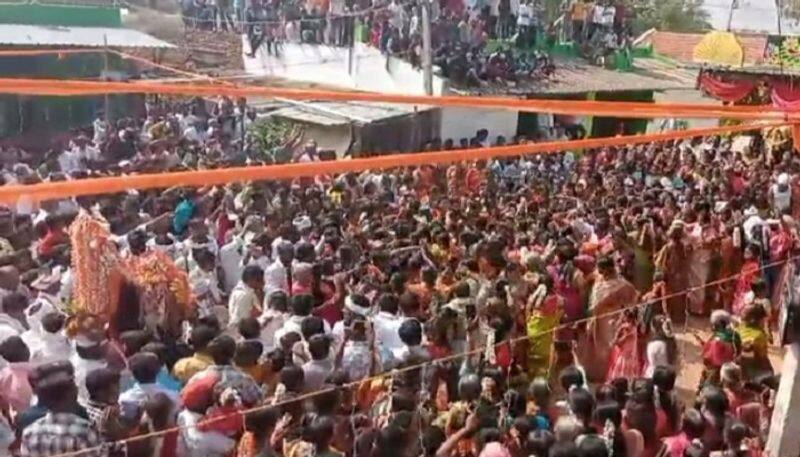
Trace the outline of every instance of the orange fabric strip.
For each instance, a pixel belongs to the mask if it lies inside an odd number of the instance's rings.
[[[328,174],[386,169],[400,167],[451,163],[520,155],[627,145],[739,132],[787,125],[784,123],[767,123],[685,130],[643,135],[528,144],[487,148],[404,154],[396,154],[346,160],[207,170],[97,178],[73,181],[51,182],[32,185],[13,185],[0,187],[0,202],[14,204],[22,197],[35,201],[121,192],[133,189],[147,189],[183,186],[199,187],[254,180],[282,180]]]
[[[65,96],[135,93],[147,93],[186,96],[204,96],[227,95],[233,97],[280,97],[299,100],[355,101],[444,106],[453,106],[553,113],[567,115],[591,115],[630,118],[724,118],[743,120],[800,120],[800,113],[785,112],[773,107],[763,106],[712,106],[708,105],[629,102],[613,102],[554,100],[535,100],[494,97],[430,96],[320,90],[310,90],[283,88],[205,84],[169,84],[144,81],[130,82],[112,82],[38,79],[0,79],[0,93],[24,95]]]

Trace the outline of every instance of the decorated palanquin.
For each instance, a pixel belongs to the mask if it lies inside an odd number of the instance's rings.
[[[175,335],[179,334],[182,321],[188,317],[192,311],[194,301],[186,272],[176,266],[172,258],[162,251],[158,250],[151,250],[139,256],[130,256],[123,259],[122,263],[126,277],[131,282],[140,290],[140,307],[146,328],[155,331],[157,327],[169,331]]]
[[[69,228],[74,278],[72,309],[75,316],[96,316],[108,323],[110,332],[115,335],[120,329],[120,317],[131,318],[130,313],[121,313],[122,293],[126,287],[135,289],[138,305],[137,318],[152,330],[160,329],[179,335],[181,322],[193,312],[194,301],[186,272],[177,267],[171,258],[157,250],[149,251],[139,256],[122,257],[109,229],[109,225],[101,216],[82,211]]]
[[[119,295],[124,279],[120,266],[121,257],[118,248],[112,239],[108,224],[103,218],[82,211],[69,227],[68,232],[70,238],[72,266],[74,279],[71,307],[72,312],[77,315],[94,315],[109,319],[116,315],[120,299]]]

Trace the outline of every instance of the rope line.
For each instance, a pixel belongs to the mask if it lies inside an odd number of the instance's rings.
[[[243,415],[306,400],[322,394],[334,392],[339,390],[357,388],[365,382],[371,382],[401,373],[420,369],[433,364],[451,361],[478,354],[484,352],[489,345],[485,346],[421,363],[388,371],[359,380],[311,392],[286,400],[256,406],[201,422],[194,425],[182,427],[178,426],[107,443],[97,446],[55,455],[50,457],[72,457],[102,450],[110,446],[125,444],[165,435],[174,432],[220,421],[239,415]],[[621,308],[617,310],[583,318],[556,326],[549,330],[523,335],[496,343],[495,347],[508,343],[514,343],[550,334],[579,324],[586,323],[596,320],[609,318],[631,310],[685,295],[697,290],[701,290],[735,280],[749,272],[741,272],[736,274],[709,282],[703,285],[690,287],[667,295]],[[800,254],[786,259],[761,265],[759,271],[800,259]]]
[[[591,101],[577,100],[520,99],[496,96],[412,95],[368,92],[298,89],[245,85],[234,87],[223,87],[206,84],[165,84],[141,81],[134,83],[123,82],[20,78],[0,78],[0,93],[20,95],[67,96],[116,94],[155,94],[181,96],[216,96],[225,95],[236,98],[245,97],[280,97],[298,100],[351,101],[389,103],[415,105],[449,106],[549,113],[567,115],[591,115],[642,119],[661,118],[725,118],[741,120],[785,120],[800,121],[800,113],[792,112],[771,106],[717,106],[702,104]]]
[[[34,201],[123,192],[133,189],[153,189],[180,186],[202,187],[237,182],[265,180],[281,180],[371,170],[383,170],[401,167],[442,164],[526,155],[630,145],[733,133],[766,128],[786,126],[782,123],[744,124],[730,126],[671,131],[654,134],[539,143],[430,152],[403,153],[354,159],[200,170],[107,177],[23,185],[0,186],[0,203],[16,204],[21,197]]]

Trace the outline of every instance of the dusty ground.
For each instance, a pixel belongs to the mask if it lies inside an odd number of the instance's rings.
[[[679,351],[681,355],[681,363],[678,375],[677,388],[679,395],[685,404],[690,404],[694,399],[702,371],[701,348],[699,344],[689,331],[685,331],[681,328],[675,328]],[[686,330],[695,331],[705,338],[709,338],[708,319],[690,318]],[[780,372],[783,349],[778,347],[770,347],[770,358],[775,372]]]

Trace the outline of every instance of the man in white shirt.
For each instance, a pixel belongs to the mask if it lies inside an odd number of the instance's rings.
[[[330,340],[326,336],[317,334],[312,336],[309,340],[308,345],[308,349],[311,356],[311,360],[302,365],[304,373],[304,391],[309,392],[317,391],[322,388],[333,370],[333,363],[330,358]]]
[[[289,316],[288,311],[288,297],[286,293],[282,291],[276,291],[266,297],[266,301],[262,315],[258,320],[261,325],[260,339],[264,347],[264,353],[269,353],[278,346],[278,341],[275,340],[275,333],[282,328]]]
[[[290,242],[284,241],[277,246],[276,250],[277,258],[266,270],[264,279],[266,290],[266,296],[278,290],[282,290],[290,295],[292,286],[291,269],[292,261],[294,257],[294,247]]]
[[[261,299],[259,298],[264,288],[264,272],[259,266],[248,266],[244,270],[240,281],[232,291],[229,299],[228,306],[229,321],[227,324],[228,329],[234,332],[237,331],[239,320],[246,318],[253,317],[261,313]]]
[[[385,294],[379,298],[378,305],[380,310],[373,318],[373,326],[375,334],[375,338],[382,361],[385,364],[389,362],[393,353],[402,349],[404,345],[400,338],[398,331],[404,319],[398,315],[399,305],[399,300],[394,294]]]
[[[222,301],[222,294],[219,288],[216,270],[215,257],[210,251],[203,249],[194,253],[194,257],[196,264],[189,274],[189,280],[197,300],[198,307],[201,317],[210,315],[215,313],[215,309]]]
[[[277,347],[282,337],[290,333],[297,333],[302,336],[302,322],[311,315],[313,307],[313,298],[309,295],[298,295],[290,298],[291,315],[285,321],[281,328],[275,331],[273,345]],[[324,333],[327,334],[332,333],[328,321],[322,320]]]

